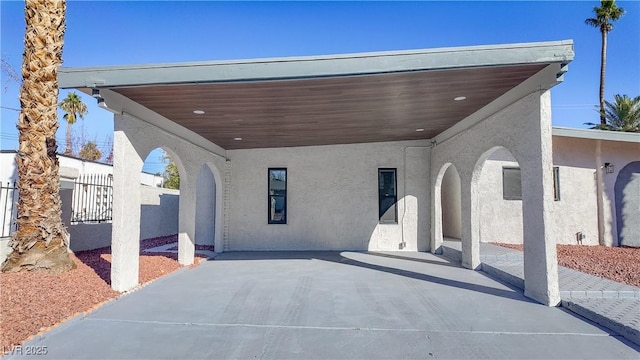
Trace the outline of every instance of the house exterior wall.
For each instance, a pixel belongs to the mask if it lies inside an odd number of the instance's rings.
[[[429,205],[428,178],[429,150],[427,141],[401,142],[241,150],[231,150],[227,152],[233,168],[231,194],[229,250],[395,250],[424,251],[429,249]],[[398,224],[378,224],[378,168],[397,168]],[[287,224],[268,224],[268,203],[267,184],[268,168],[287,167]]]
[[[560,201],[555,201],[551,206],[554,215],[550,224],[557,244],[576,244],[576,233],[581,232],[585,237],[581,243],[585,245],[598,245],[598,239],[595,170],[576,166],[559,166],[560,192]],[[523,244],[523,227],[522,200],[507,200],[503,199],[502,176],[502,167],[519,167],[518,163],[514,161],[494,160],[487,160],[482,170],[480,181],[480,205],[483,218],[480,229],[480,242],[496,242],[514,244]],[[555,151],[554,158],[558,155]],[[555,137],[554,143],[558,141]]]
[[[616,207],[623,204],[616,204],[615,191],[615,186],[619,173],[626,165],[635,161],[640,161],[640,144],[629,142],[586,139],[554,136],[554,164],[560,167],[560,188],[561,200],[555,204],[557,211],[563,215],[573,213],[565,219],[558,219],[558,227],[563,226],[566,233],[561,233],[557,236],[559,243],[571,243],[571,235],[575,244],[575,232],[582,231],[587,237],[583,243],[595,245],[599,243],[598,239],[597,170],[601,171],[602,185],[601,183],[602,208],[600,216],[602,224],[602,242],[606,245],[618,245],[618,236],[616,212]],[[602,167],[605,163],[611,163],[614,167],[613,173],[606,173]]]
[[[504,149],[499,149],[486,161],[481,171],[479,179],[478,193],[482,220],[480,223],[480,242],[492,242],[511,243],[522,244],[523,235],[522,200],[505,200],[503,197],[503,186],[502,167],[518,167],[519,165],[508,151]]]
[[[559,181],[560,201],[554,201],[551,207],[554,214],[551,224],[556,244],[577,244],[577,233],[583,233],[582,245],[596,245],[600,243],[598,233],[598,206],[597,201],[598,191],[596,171],[598,162],[597,157],[597,142],[601,143],[601,165],[608,162],[614,165],[614,173],[603,172],[603,199],[604,243],[610,245],[617,245],[617,220],[616,207],[622,205],[615,202],[615,185],[619,172],[628,164],[634,161],[640,161],[640,145],[634,143],[615,141],[586,139],[560,136],[553,136],[553,150],[554,166],[559,167]],[[480,186],[479,190],[481,213],[483,217],[480,228],[481,242],[498,242],[518,244],[523,243],[522,200],[504,200],[502,186],[502,166],[520,166],[508,152],[503,152],[489,158],[484,165],[479,182]]]

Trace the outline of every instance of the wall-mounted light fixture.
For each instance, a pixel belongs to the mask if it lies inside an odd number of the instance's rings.
[[[110,108],[106,103],[104,98],[100,97],[101,98],[97,98],[97,103],[98,107],[102,108],[115,114],[119,114],[119,112]]]
[[[604,162],[604,168],[606,173],[614,173],[614,165],[611,163],[606,162],[605,164]]]
[[[93,88],[92,91],[92,97],[96,98],[97,99],[103,98],[102,97],[100,93],[100,90],[96,88]]]

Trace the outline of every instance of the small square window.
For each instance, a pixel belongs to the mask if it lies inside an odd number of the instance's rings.
[[[287,206],[287,168],[268,168],[268,224],[286,224]]]
[[[520,167],[503,167],[503,200],[522,200],[521,172]]]

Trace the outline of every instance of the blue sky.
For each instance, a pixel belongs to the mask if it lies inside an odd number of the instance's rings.
[[[600,39],[599,31],[583,23],[600,1],[500,1],[342,2],[286,2],[124,1],[108,2],[68,1],[67,20],[63,58],[65,67],[234,59],[346,53],[574,39],[576,56],[563,83],[552,90],[553,125],[585,128],[584,122],[598,122],[598,114],[594,109],[598,102]],[[611,100],[614,94],[640,95],[640,1],[618,1],[627,12],[609,35],[606,98]],[[19,69],[22,59],[24,28],[23,2],[2,0],[0,4],[1,20],[1,54],[15,69]],[[2,77],[2,110],[1,149],[17,149],[16,111],[6,108],[18,108],[18,85]],[[85,100],[90,110],[83,124],[88,140],[95,140],[103,147],[113,132],[112,114],[97,107],[94,99],[87,96]],[[162,171],[161,162],[154,153],[145,163],[145,171]],[[62,120],[58,133],[59,151],[63,151],[65,124]],[[81,123],[72,128],[79,133]],[[66,91],[61,91],[61,98],[66,97]]]

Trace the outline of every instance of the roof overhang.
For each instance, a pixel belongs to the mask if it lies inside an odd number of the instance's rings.
[[[592,129],[584,129],[561,127],[553,127],[552,132],[552,136],[578,138],[596,140],[614,141],[623,142],[640,143],[640,133],[623,132]]]
[[[551,88],[560,81],[574,55],[572,41],[465,47],[325,56],[229,61],[87,68],[61,68],[59,72],[60,88],[76,88],[89,94],[97,88],[109,109],[117,113],[127,113],[207,148],[215,144],[225,149],[234,149],[429,139],[458,130],[536,90]],[[465,101],[453,101],[458,96],[466,97]],[[193,110],[203,110],[204,114],[194,114]]]

